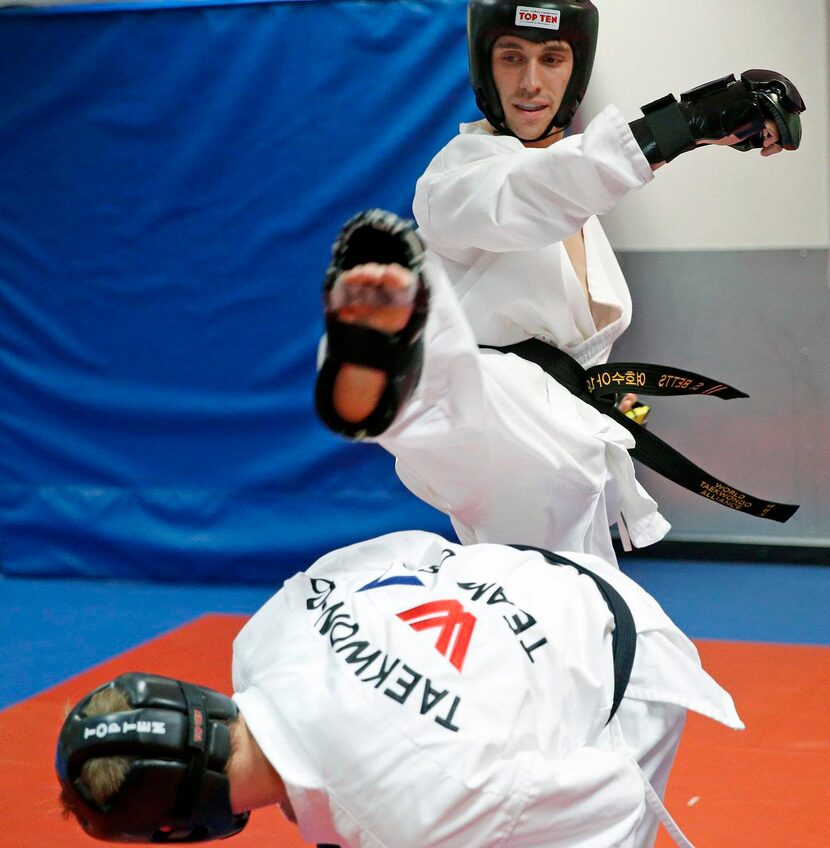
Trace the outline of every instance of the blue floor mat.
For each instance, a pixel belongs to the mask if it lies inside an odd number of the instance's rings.
[[[117,654],[208,612],[252,615],[278,587],[177,586],[106,581],[0,578],[0,619],[4,638],[0,642],[0,708],[19,701]],[[625,558],[623,569],[650,592],[691,638],[830,645],[830,568],[822,566],[766,565]]]

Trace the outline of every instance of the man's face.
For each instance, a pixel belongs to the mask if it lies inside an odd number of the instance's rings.
[[[501,100],[507,127],[521,139],[536,138],[545,131],[559,108],[573,70],[573,53],[568,42],[553,40],[542,42],[534,42],[512,35],[505,35],[498,38],[492,51],[492,67],[494,81]],[[555,136],[546,142],[555,140]]]

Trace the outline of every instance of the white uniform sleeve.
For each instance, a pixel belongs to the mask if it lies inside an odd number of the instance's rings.
[[[413,213],[431,248],[442,254],[470,248],[498,252],[535,249],[558,242],[577,231],[592,216],[609,212],[626,193],[651,181],[653,173],[620,111],[609,105],[589,124],[584,133],[571,136],[543,149],[523,147],[515,138],[470,133],[460,135],[438,154],[417,184]]]
[[[526,802],[508,842],[528,848],[548,848],[552,845],[562,848],[634,848],[635,829],[647,810],[643,780],[635,764],[622,753],[585,747],[573,751],[554,761],[547,760],[537,752],[523,753],[521,767],[526,773]]]
[[[494,495],[494,479],[502,474],[504,465],[519,462],[514,452],[509,451],[499,421],[510,411],[495,405],[491,390],[486,384],[478,347],[451,286],[439,264],[431,259],[428,269],[432,283],[432,299],[425,337],[425,362],[416,392],[378,442],[397,459],[396,470],[406,486],[424,501],[446,513],[464,517],[473,504],[480,507]],[[545,397],[543,386],[540,393],[528,391],[529,397]],[[517,442],[516,451],[524,450],[524,442]]]

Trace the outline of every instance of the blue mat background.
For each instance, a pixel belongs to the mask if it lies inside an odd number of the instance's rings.
[[[17,702],[136,645],[211,611],[250,615],[263,604],[294,569],[284,568],[275,571],[273,584],[257,586],[165,586],[117,581],[75,580],[49,580],[0,577],[0,615],[4,637],[0,644],[0,708]],[[682,561],[626,560],[623,569],[653,594],[674,620],[692,638],[821,645],[830,645],[830,622],[825,611],[830,605],[830,569],[820,566],[784,566]]]
[[[0,336],[0,570],[7,574],[220,582],[267,580],[273,561],[306,561],[347,542],[413,526],[450,533],[448,521],[407,494],[393,473],[392,460],[376,447],[347,445],[323,429],[312,409],[316,347],[322,328],[319,289],[334,237],[347,216],[378,205],[408,216],[416,178],[462,120],[476,117],[467,79],[463,2],[274,1],[270,3],[21,9],[0,8]]]

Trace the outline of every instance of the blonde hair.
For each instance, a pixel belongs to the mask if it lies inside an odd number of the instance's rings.
[[[121,756],[92,758],[84,763],[81,769],[80,778],[91,798],[98,804],[103,804],[119,790],[129,772],[131,757]],[[111,687],[94,694],[84,711],[85,717],[129,710],[131,705],[122,689]],[[62,790],[61,801],[65,818],[75,813],[66,792]]]

